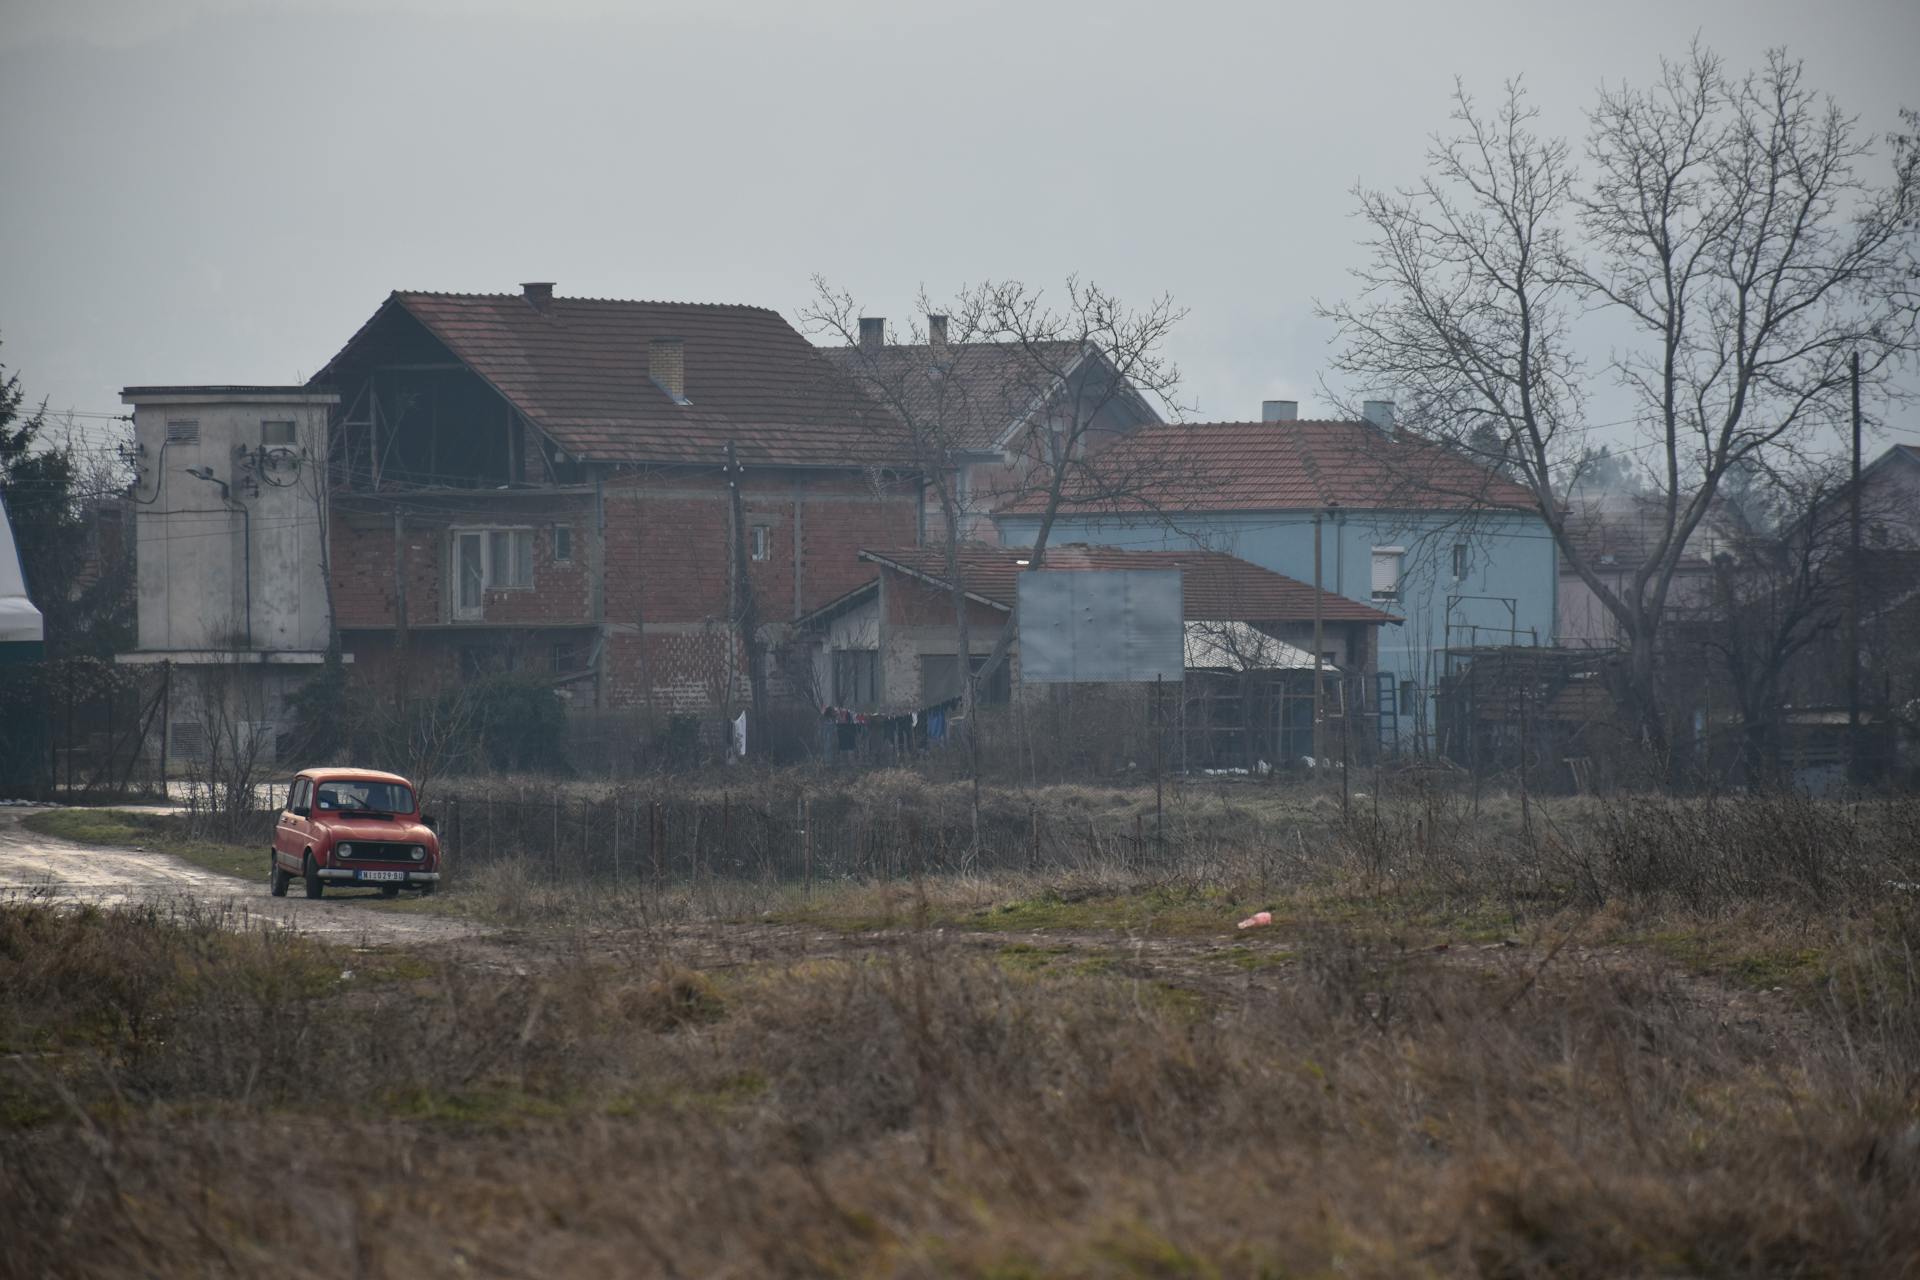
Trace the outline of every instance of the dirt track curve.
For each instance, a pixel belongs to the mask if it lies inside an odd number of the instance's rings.
[[[132,848],[85,845],[25,830],[20,821],[32,808],[0,808],[0,899],[38,899],[112,906],[144,903],[159,906],[192,906],[233,914],[238,927],[287,927],[335,941],[362,944],[412,944],[472,938],[482,931],[469,922],[445,917],[401,914],[367,909],[367,903],[378,898],[374,891],[334,893],[317,901],[301,897],[271,898],[266,886],[266,855],[262,851],[260,879],[252,882],[204,870],[171,855]]]

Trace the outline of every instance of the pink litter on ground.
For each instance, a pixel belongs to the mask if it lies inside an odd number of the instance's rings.
[[[1252,928],[1268,926],[1272,924],[1272,913],[1268,911],[1261,911],[1239,922],[1237,927],[1243,930]]]

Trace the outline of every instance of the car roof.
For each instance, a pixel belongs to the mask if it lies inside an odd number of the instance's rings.
[[[302,770],[295,776],[311,778],[317,781],[375,781],[399,784],[411,788],[411,784],[405,777],[384,771],[347,767],[323,767]]]

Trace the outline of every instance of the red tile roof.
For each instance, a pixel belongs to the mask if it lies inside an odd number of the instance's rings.
[[[1093,477],[1080,492],[1090,496],[1103,477],[1128,477],[1126,497],[1069,499],[1075,510],[1141,511],[1320,509],[1329,506],[1399,510],[1487,508],[1538,510],[1532,493],[1434,442],[1401,429],[1390,438],[1366,422],[1300,420],[1280,423],[1238,422],[1169,424],[1145,427],[1111,446],[1091,463]],[[1044,508],[1044,495],[1035,494],[1007,506],[1007,514],[1034,513]]]
[[[564,449],[578,458],[614,462],[672,462],[715,457],[733,440],[743,461],[782,465],[827,466],[885,465],[901,458],[896,426],[775,311],[749,306],[555,297],[538,310],[521,294],[475,295],[398,291],[314,380],[323,383],[393,308],[405,312]],[[682,339],[686,404],[678,404],[648,377],[649,342],[657,337]]]
[[[941,348],[925,344],[887,344],[874,352],[850,345],[820,347],[820,354],[881,402],[901,413],[913,428],[930,439],[936,435],[950,448],[991,450],[1010,427],[1028,416],[1059,385],[1060,375],[1075,368],[1081,346],[1075,342],[1060,341],[1038,344],[1032,352],[1021,343],[954,343]]]
[[[1044,570],[1181,569],[1185,619],[1194,621],[1301,622],[1314,617],[1314,587],[1219,551],[1151,551],[1067,543],[1046,549]],[[1009,609],[1017,599],[1017,574],[1025,572],[1030,550],[970,544],[959,551],[962,580],[970,593]],[[946,585],[946,547],[924,546],[891,550],[861,550],[860,558]],[[1332,592],[1319,592],[1324,622],[1399,623],[1399,618]]]

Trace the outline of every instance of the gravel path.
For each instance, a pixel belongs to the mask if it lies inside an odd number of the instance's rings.
[[[474,938],[484,930],[460,919],[372,910],[367,904],[379,901],[377,890],[334,892],[316,902],[295,896],[273,899],[266,888],[266,852],[261,853],[261,877],[253,882],[204,870],[171,855],[135,849],[81,844],[28,831],[20,825],[27,808],[0,808],[0,900],[28,898],[110,906],[137,904],[205,909],[232,914],[237,927],[286,927],[334,941],[363,945],[428,943]]]

